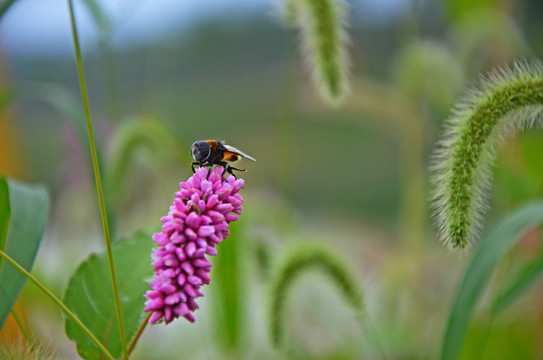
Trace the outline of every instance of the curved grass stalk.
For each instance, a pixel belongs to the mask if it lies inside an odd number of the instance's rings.
[[[85,115],[87,130],[92,161],[102,222],[105,242],[107,252],[115,305],[115,310],[118,323],[119,331],[121,338],[123,358],[128,360],[128,353],[119,297],[111,246],[111,241],[109,229],[105,202],[104,198],[96,148],[88,98],[81,54],[72,0],[67,0],[69,9],[70,20],[78,75]]]
[[[26,278],[32,282],[43,292],[69,317],[76,323],[89,338],[102,352],[108,359],[115,360],[111,354],[94,335],[77,317],[68,307],[45,286],[13,259],[8,255],[4,251],[0,250],[0,256],[4,259],[18,271],[23,274]]]
[[[270,331],[272,343],[275,348],[281,347],[284,338],[286,313],[286,307],[288,294],[296,279],[315,268],[320,270],[333,281],[344,298],[360,317],[365,316],[365,308],[362,292],[350,271],[343,261],[332,254],[332,252],[320,246],[309,244],[305,244],[289,250],[282,260],[275,268],[272,275],[270,297]]]
[[[348,41],[344,28],[345,24],[345,6],[341,0],[285,0],[285,16],[289,24],[299,26],[302,34],[302,46],[305,59],[311,68],[313,81],[319,89],[323,98],[333,104],[339,103],[344,97],[348,91],[348,62],[345,48]]]
[[[163,123],[155,119],[144,120],[139,120],[129,121],[120,126],[116,133],[113,149],[107,169],[106,183],[111,193],[111,196],[118,196],[123,186],[123,182],[128,173],[128,169],[135,155],[135,151],[140,148],[147,148],[158,159],[162,159],[169,155],[179,161],[180,164],[185,164],[193,160],[189,158],[188,151],[182,152],[181,150],[186,148],[172,133]]]
[[[451,249],[464,249],[479,237],[482,226],[482,219],[488,203],[488,191],[490,187],[492,175],[491,168],[495,161],[496,152],[507,139],[524,129],[543,125],[543,67],[540,61],[531,63],[515,63],[512,69],[503,69],[490,75],[482,80],[481,86],[469,92],[464,100],[456,108],[452,116],[447,122],[445,134],[438,144],[433,165],[433,182],[434,188],[432,197],[435,221],[438,227],[440,239]]]

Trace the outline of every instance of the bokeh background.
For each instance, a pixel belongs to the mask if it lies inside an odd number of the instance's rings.
[[[456,285],[469,258],[452,255],[436,240],[428,206],[429,166],[440,128],[458,99],[482,74],[520,59],[543,58],[543,3],[538,0],[450,0],[446,1],[370,0],[346,1],[352,90],[341,105],[333,108],[322,101],[300,54],[298,32],[285,26],[280,15],[280,0],[74,1],[81,35],[90,102],[115,239],[159,226],[180,182],[190,176],[190,143],[202,139],[221,139],[258,159],[256,163],[245,161],[245,211],[233,230],[232,245],[223,244],[226,261],[213,269],[211,285],[205,287],[195,325],[180,321],[166,327],[159,325],[147,329],[135,353],[135,359],[277,358],[268,339],[267,290],[270,268],[289,244],[304,241],[323,243],[335,249],[353,269],[364,291],[369,313],[381,343],[392,359],[436,358]],[[73,271],[92,252],[103,251],[103,240],[69,25],[66,1],[17,0],[0,22],[0,174],[46,185],[52,200],[49,224],[33,272],[58,294],[62,294]],[[288,358],[313,359],[373,358],[376,347],[358,327],[351,311],[329,283],[317,274],[302,279],[290,297],[288,334]],[[490,318],[484,300],[472,322],[462,359],[535,359],[543,355],[543,284],[540,280],[523,298],[498,318]],[[543,196],[543,131],[534,129],[511,140],[498,155],[490,210],[485,219],[486,234],[508,213],[526,201]],[[64,337],[61,313],[31,285],[27,284],[17,305],[34,335],[45,342],[58,358],[75,358],[75,346]],[[541,234],[536,231],[525,237],[499,267],[487,292],[495,293],[520,264],[539,255]]]

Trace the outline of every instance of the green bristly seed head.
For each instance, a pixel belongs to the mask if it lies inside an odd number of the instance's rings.
[[[463,102],[456,107],[452,117],[448,120],[445,134],[440,142],[435,156],[433,181],[434,185],[433,202],[435,220],[439,228],[441,240],[452,249],[463,249],[470,245],[477,238],[482,227],[482,217],[487,205],[488,192],[492,175],[491,170],[498,149],[508,138],[514,136],[520,130],[534,126],[541,126],[543,122],[543,74],[541,62],[528,63],[516,63],[512,69],[506,69],[492,74],[483,80],[480,87],[470,92]]]
[[[358,313],[363,313],[364,309],[364,303],[361,291],[350,270],[340,258],[333,254],[333,252],[321,246],[307,243],[293,248],[288,251],[278,265],[274,267],[272,276],[270,296],[271,300],[270,315],[270,321],[272,342],[275,347],[280,347],[284,336],[286,316],[286,307],[289,290],[293,287],[294,282],[303,274],[307,273],[317,268],[330,279],[336,286],[350,306]]]
[[[302,35],[302,46],[305,58],[311,69],[313,81],[320,91],[323,98],[333,104],[339,103],[347,93],[348,89],[347,77],[348,69],[348,62],[345,55],[347,38],[343,26],[345,24],[343,4],[341,0],[285,0],[284,13],[288,24],[300,27]]]

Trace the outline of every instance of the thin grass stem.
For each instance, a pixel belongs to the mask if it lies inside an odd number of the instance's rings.
[[[128,360],[128,354],[124,327],[121,310],[118,292],[111,246],[111,242],[106,209],[102,186],[97,154],[93,130],[84,72],[75,18],[73,7],[72,0],[67,0],[69,8],[73,42],[81,94],[84,110],[88,136],[96,185],[100,211],[108,260],[114,297],[116,315],[118,322],[119,331],[121,339],[123,358]]]
[[[23,274],[26,278],[32,282],[42,291],[70,318],[76,323],[89,338],[102,352],[108,359],[115,360],[111,354],[94,335],[77,317],[67,306],[38,280],[7,254],[4,251],[0,250],[0,256],[4,259],[10,264],[18,271]]]

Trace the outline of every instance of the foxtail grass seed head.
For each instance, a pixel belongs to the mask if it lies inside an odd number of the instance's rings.
[[[334,105],[340,103],[348,91],[348,72],[349,64],[346,54],[346,47],[349,39],[344,29],[346,24],[345,15],[346,6],[342,0],[285,0],[285,13],[288,23],[298,25],[301,29],[301,35],[302,48],[305,61],[311,69],[313,81],[326,101]]]
[[[438,228],[440,240],[452,249],[463,249],[467,247],[479,237],[482,226],[483,215],[488,206],[489,191],[492,178],[492,167],[495,161],[496,153],[506,140],[524,129],[543,125],[543,68],[540,61],[530,63],[515,63],[511,69],[507,68],[495,72],[482,79],[480,86],[468,92],[466,97],[456,107],[446,123],[445,130],[434,156],[433,167],[433,191],[432,198],[435,222]]]
[[[290,248],[274,268],[271,279],[270,294],[270,333],[273,345],[277,348],[281,347],[285,337],[287,314],[287,307],[288,294],[295,281],[304,274],[318,269],[334,283],[341,294],[358,315],[362,315],[365,309],[363,294],[346,262],[328,249],[322,246],[308,243]]]
[[[209,274],[212,265],[205,255],[217,255],[216,246],[229,236],[229,223],[238,220],[242,210],[243,197],[237,192],[244,187],[244,181],[231,175],[223,179],[224,167],[216,166],[212,171],[205,167],[200,168],[185,182],[180,182],[180,191],[175,193],[175,198],[167,216],[162,218],[162,231],[153,235],[153,241],[158,245],[158,249],[153,249],[152,259],[155,272],[154,280],[150,282],[152,289],[146,292],[145,312],[153,312],[149,322],[155,323],[163,319],[167,324],[179,317],[184,317],[191,322],[195,321],[193,313],[198,307],[195,300],[203,295],[199,290],[202,285],[211,283]]]

